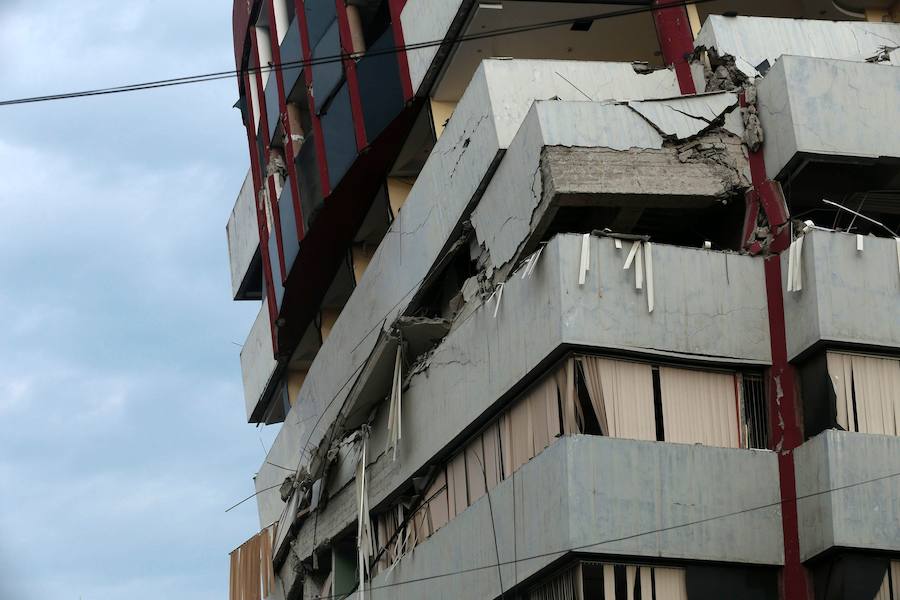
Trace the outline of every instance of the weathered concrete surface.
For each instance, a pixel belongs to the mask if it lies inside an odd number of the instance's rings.
[[[265,492],[260,491],[281,482],[287,472],[271,463],[294,468],[301,459],[301,449],[306,439],[310,450],[316,448],[351,393],[356,393],[362,384],[353,385],[375,349],[383,330],[390,327],[398,315],[403,314],[454,239],[454,234],[468,216],[483,187],[535,99],[554,97],[570,98],[579,93],[572,88],[572,81],[598,98],[630,99],[672,95],[678,86],[673,73],[667,70],[645,75],[636,74],[630,64],[526,60],[487,60],[481,64],[400,211],[316,358],[294,405],[255,480],[261,503],[270,508],[261,513],[264,523],[279,519],[283,505],[275,489]],[[380,355],[389,350],[379,346]]]
[[[401,21],[404,37],[404,43],[409,46],[443,40],[448,33],[452,24],[465,0],[443,0],[437,3],[427,0],[408,0],[401,13]],[[439,50],[439,46],[433,45],[407,51],[410,75],[413,92],[427,93],[427,90],[419,90]]]
[[[378,575],[373,582],[372,598],[410,599],[417,598],[458,599],[460,586],[464,581],[467,598],[493,598],[501,595],[500,578],[506,591],[574,548],[590,554],[779,565],[783,563],[783,552],[777,458],[769,451],[740,450],[584,436],[563,437],[490,492],[404,557],[391,573]],[[377,586],[467,570],[464,575],[454,575],[382,589]]]
[[[585,196],[598,205],[642,207],[652,204],[657,206],[696,207],[723,200],[750,186],[749,167],[738,138],[722,130],[699,137],[698,141],[714,150],[714,157],[701,156],[698,145],[691,148],[677,142],[676,136],[691,138],[712,127],[710,122],[724,117],[726,110],[735,108],[737,101],[735,94],[721,93],[687,99],[632,102],[624,104],[543,101],[534,103],[486,190],[483,199],[472,213],[472,222],[479,242],[484,244],[495,267],[500,268],[534,246],[530,242],[552,216],[553,202],[563,196]],[[694,119],[683,114],[693,105],[704,118]],[[711,105],[722,112],[703,111]]]
[[[253,181],[250,171],[246,176],[226,226],[232,287],[232,297],[236,300],[241,299],[241,291],[247,284],[246,279],[252,262],[259,249],[259,231],[257,225],[256,206],[254,200]]]
[[[582,347],[639,354],[647,357],[662,356],[747,364],[768,364],[770,360],[766,302],[762,259],[695,249],[655,245],[657,309],[649,315],[644,296],[634,290],[634,272],[621,270],[625,252],[615,250],[612,239],[591,239],[591,268],[585,286],[577,285],[581,235],[559,235],[548,244],[531,276],[523,279],[516,273],[506,284],[496,319],[493,301],[479,307],[455,327],[433,353],[428,370],[413,376],[403,395],[403,434],[396,461],[381,453],[386,444],[386,412],[383,406],[375,421],[370,445],[369,506],[376,508],[423,467],[447,452],[498,404],[508,401],[567,348]],[[302,527],[293,548],[302,559],[308,557],[314,545],[348,528],[356,518],[355,487],[349,484],[352,469],[340,469],[345,475],[330,482],[331,501],[315,522],[308,520]]]
[[[887,65],[787,56],[782,56],[758,86],[758,102],[759,116],[766,138],[763,147],[767,175],[770,179],[786,176],[792,160],[809,157],[861,159],[900,158],[900,73],[900,68]]]
[[[714,49],[719,56],[729,55],[736,59],[736,66],[749,76],[758,76],[757,67],[766,60],[771,66],[783,55],[791,55],[863,62],[881,52],[883,47],[900,46],[900,24],[886,23],[814,20],[762,17],[726,17],[718,15],[712,15],[707,18],[693,44],[698,48]]]
[[[898,348],[900,344],[900,279],[898,275],[897,245],[893,239],[865,236],[863,252],[856,252],[856,235],[814,230],[804,236],[801,265],[803,289],[798,292],[784,292],[784,300],[788,354],[791,361],[820,341]],[[788,252],[781,255],[783,289],[787,290]]]
[[[808,560],[831,548],[853,548],[876,551],[900,551],[900,475],[900,437],[828,430],[809,440],[795,451],[795,462],[801,555],[802,560]]]
[[[267,300],[263,299],[259,313],[252,326],[240,353],[240,358],[243,381],[245,402],[248,420],[250,419],[277,366],[272,345],[270,322]]]

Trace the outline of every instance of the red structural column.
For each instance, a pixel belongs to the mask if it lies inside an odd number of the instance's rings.
[[[401,17],[403,7],[405,6],[406,0],[389,0],[389,4],[394,40],[394,45],[398,50],[396,55],[400,73],[401,86],[403,92],[404,98],[408,103],[413,97],[415,92],[412,87],[407,51],[405,49],[405,39],[402,26]]]
[[[772,362],[768,380],[769,413],[771,437],[770,444],[778,456],[785,566],[781,578],[781,597],[787,600],[808,600],[809,592],[807,574],[800,557],[797,494],[793,451],[804,441],[800,423],[796,373],[788,359],[786,339],[786,328],[780,252],[787,248],[790,240],[789,223],[789,211],[778,183],[767,179],[762,149],[748,152],[753,189],[747,200],[755,204],[748,213],[755,215],[761,206],[772,231],[773,240],[768,249],[772,254],[766,256],[764,265]],[[745,96],[741,93],[741,105],[746,106]]]
[[[666,64],[674,67],[682,94],[695,94],[696,90],[691,73],[688,57],[693,51],[693,37],[685,5],[666,7],[666,5],[676,3],[682,0],[653,0],[654,9],[652,12],[663,57]]]
[[[307,89],[307,95],[309,103],[309,109],[315,144],[322,194],[326,198],[331,192],[327,160],[322,127],[317,111],[316,103],[313,92],[313,85],[312,68],[310,64],[312,57],[312,49],[309,37],[304,0],[295,0],[295,11],[298,16],[301,35],[301,42],[304,64],[304,76]]]
[[[260,255],[263,269],[264,287],[267,301],[272,336],[273,352],[277,353],[277,344],[274,325],[277,318],[277,307],[272,283],[273,279],[269,257],[264,245],[268,237],[264,207],[260,207],[258,200],[258,192],[262,187],[264,180],[263,167],[259,163],[252,102],[251,86],[255,86],[255,76],[252,72],[248,73],[242,72],[241,76],[245,99],[249,103],[246,112],[246,127],[250,156],[251,176],[253,180],[253,199],[257,220],[258,232],[260,243]]]
[[[269,132],[265,90],[263,83],[263,69],[267,69],[269,65],[259,65],[257,58],[256,63],[259,68],[256,74],[251,74],[256,82],[260,116],[260,129],[262,133],[263,145],[265,152],[263,160],[267,162],[271,143]],[[280,271],[282,275],[282,281],[276,282],[280,286],[283,282],[285,271],[285,264],[283,252],[280,220],[280,216],[277,207],[277,199],[274,186],[267,173],[263,171],[263,176],[269,195],[272,212],[273,224]],[[251,56],[258,55],[258,38],[255,27],[251,27]],[[267,251],[267,240],[261,240],[261,253]],[[274,232],[269,231],[269,236]],[[265,169],[265,163],[261,166]]]
[[[342,51],[344,55],[343,62],[350,99],[356,142],[358,151],[362,151],[367,145],[367,140],[360,92],[356,69],[356,61],[353,57],[354,51],[352,36],[347,13],[345,0],[335,0]]]
[[[279,65],[273,74],[276,78],[281,124],[285,135],[284,150],[286,166],[288,173],[291,198],[295,220],[295,226],[299,240],[303,239],[304,231],[302,209],[300,201],[299,185],[294,158],[294,152],[290,124],[287,116],[287,91],[284,87],[283,61],[280,52],[279,34],[275,17],[274,0],[268,0],[271,47],[274,64]],[[288,273],[283,271],[282,275],[284,279],[288,278]],[[292,68],[299,68],[297,65]]]

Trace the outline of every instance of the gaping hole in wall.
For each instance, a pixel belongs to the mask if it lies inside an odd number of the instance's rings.
[[[895,357],[827,350],[818,352],[799,365],[801,392],[804,414],[805,436],[810,438],[828,429],[838,429],[846,431],[887,435],[900,435],[894,413],[900,413],[900,397],[896,392],[900,387],[900,358]]]
[[[819,561],[812,566],[812,570],[816,600],[900,600],[900,561],[872,554],[850,553],[839,553]]]
[[[687,210],[683,207],[664,207],[665,199],[661,198],[656,206],[647,206],[645,201],[632,201],[626,197],[616,198],[617,206],[591,206],[592,199],[588,197],[561,199],[556,212],[541,239],[545,241],[560,233],[588,233],[592,231],[608,229],[613,232],[647,236],[655,242],[692,247],[701,247],[709,240],[716,249],[740,250],[740,237],[744,214],[744,200],[742,196],[735,196],[730,199]]]
[[[818,226],[865,235],[873,235],[881,237],[894,237],[886,228],[895,233],[900,232],[900,163],[888,160],[841,162],[837,160],[827,161],[799,157],[795,165],[789,165],[782,186],[793,219],[811,220]],[[844,210],[822,201],[829,200],[850,210]],[[874,219],[886,226],[881,227],[870,220]],[[852,211],[860,213],[868,219],[854,215]]]
[[[435,276],[430,278],[429,283],[423,287],[425,291],[418,298],[409,314],[418,317],[453,319],[459,312],[465,303],[464,284],[470,279],[479,275],[475,260],[470,255],[469,243],[471,232],[467,230],[456,241],[449,252],[444,254],[445,262],[437,271]]]

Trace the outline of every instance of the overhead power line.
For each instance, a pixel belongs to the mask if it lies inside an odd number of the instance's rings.
[[[0,107],[132,92],[214,81],[234,78],[244,73],[281,71],[339,62],[349,58],[358,58],[391,54],[440,46],[446,43],[455,45],[460,43],[535,31],[587,21],[600,21],[666,9],[706,3],[714,0],[686,0],[661,6],[642,6],[592,15],[546,21],[526,25],[505,27],[472,34],[458,36],[448,40],[436,40],[392,47],[382,50],[365,52],[358,55],[342,53],[305,60],[290,61],[240,70],[229,70],[102,88],[5,100],[0,101]]]
[[[381,584],[365,588],[366,591],[393,588],[414,583],[419,583],[482,571],[547,557],[559,557],[570,552],[588,551],[599,546],[626,541],[645,536],[681,529],[775,507],[791,502],[808,499],[890,479],[900,477],[900,471],[878,477],[797,496],[718,515],[622,536],[564,548],[503,561],[492,562],[474,567]],[[347,597],[345,593],[320,596],[320,600],[328,600]]]

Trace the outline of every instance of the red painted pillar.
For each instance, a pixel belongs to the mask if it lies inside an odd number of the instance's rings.
[[[401,17],[402,10],[407,0],[389,0],[389,4],[395,48],[405,48],[405,40],[402,26]],[[401,83],[404,99],[408,102],[412,100],[415,92],[412,87],[411,76],[409,70],[408,56],[406,50],[402,50],[397,52],[397,59],[400,72]]]
[[[793,452],[803,441],[795,368],[788,361],[780,252],[788,247],[790,240],[790,215],[779,184],[766,178],[762,149],[748,152],[753,187],[751,202],[757,202],[766,215],[774,237],[768,249],[772,254],[766,257],[764,266],[772,360],[768,381],[769,412],[771,437],[770,446],[778,455],[785,565],[781,577],[781,597],[786,600],[808,600],[810,591],[807,574],[800,557],[797,493]],[[746,103],[742,93],[741,98],[742,107]]]
[[[298,240],[302,241],[304,234],[303,218],[299,192],[299,182],[294,159],[294,150],[289,119],[287,117],[286,97],[288,92],[285,88],[283,68],[277,68],[272,75],[276,77],[280,113],[279,116],[285,137],[284,148],[285,160],[289,179],[288,183],[295,220],[295,228],[298,236]],[[278,40],[279,34],[275,17],[274,0],[268,0],[270,35],[273,60],[276,65],[282,66],[283,62],[280,52],[280,45]],[[286,280],[289,273],[283,273]]]
[[[686,9],[684,5],[665,7],[681,0],[653,0],[654,9],[652,12],[663,57],[666,64],[674,67],[682,94],[693,94],[697,93],[691,73],[688,57],[693,51],[693,37]]]

